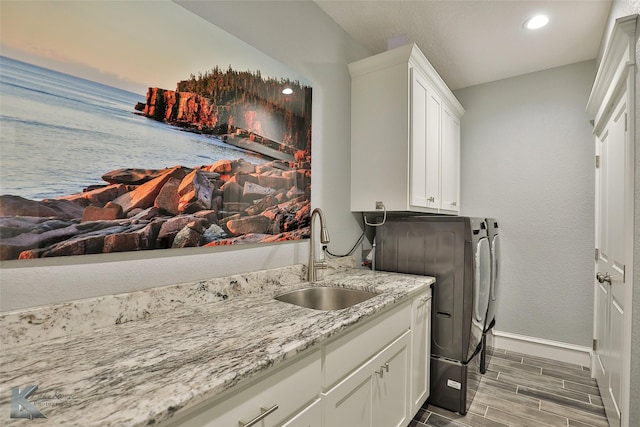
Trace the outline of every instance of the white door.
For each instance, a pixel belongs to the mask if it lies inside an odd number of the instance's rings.
[[[594,321],[595,347],[595,375],[609,422],[612,427],[620,426],[621,412],[623,352],[624,320],[626,306],[624,277],[625,265],[625,199],[628,168],[625,160],[627,147],[626,123],[627,109],[625,92],[619,98],[604,129],[596,140],[596,152],[599,156],[599,167],[596,171],[596,274],[594,299],[595,317]]]

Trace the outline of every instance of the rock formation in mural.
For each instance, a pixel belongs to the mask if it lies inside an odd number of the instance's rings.
[[[213,164],[192,168],[181,166],[158,170],[122,169],[107,173],[101,178],[109,184],[73,195],[39,201],[28,200],[18,196],[6,195],[0,196],[0,259],[4,260],[171,248],[224,245],[292,240],[308,237],[309,230],[310,190],[310,160],[303,151],[298,151],[293,162],[277,160],[256,166],[243,160],[222,160]]]

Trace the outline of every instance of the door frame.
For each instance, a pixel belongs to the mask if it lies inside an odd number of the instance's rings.
[[[630,233],[628,229],[632,224],[633,209],[628,198],[631,187],[629,178],[633,176],[628,160],[630,151],[630,141],[628,137],[627,122],[629,102],[625,84],[614,98],[613,107],[607,115],[607,126],[595,137],[596,145],[596,154],[600,161],[596,168],[596,178],[595,241],[596,253],[594,277],[601,273],[610,273],[609,280],[600,283],[594,279],[594,346],[592,354],[592,375],[597,381],[609,423],[613,427],[621,426],[624,381],[621,377],[626,360],[623,355],[631,352],[624,347],[629,346],[625,337],[631,337],[631,317],[632,293],[624,271],[630,260],[628,246]],[[616,192],[617,182],[610,181],[611,174],[617,174],[616,169],[622,172],[620,185],[624,191],[620,200],[621,205],[609,205],[611,194]],[[612,230],[606,230],[607,244],[601,240],[603,231],[601,227],[615,227],[615,223],[620,223],[620,250],[621,256],[616,256],[614,249],[618,246]],[[615,151],[620,151],[619,158],[623,164],[613,163]],[[622,213],[622,221],[609,217],[617,211]],[[615,327],[614,319],[619,323],[622,327]],[[601,214],[606,215],[603,223]],[[623,318],[614,314],[621,313]]]
[[[598,145],[600,135],[621,92],[626,90],[627,114],[627,131],[625,141],[625,192],[624,196],[625,276],[624,282],[625,290],[625,307],[623,323],[623,348],[621,372],[622,382],[620,403],[621,427],[630,427],[631,381],[631,357],[634,272],[634,235],[635,151],[635,82],[637,70],[635,52],[638,36],[636,29],[638,25],[638,14],[617,19],[608,41],[587,105],[587,112],[593,119],[595,140]],[[597,337],[596,297],[594,292],[594,315],[593,334]],[[594,375],[596,359],[592,353],[592,375]],[[599,189],[596,183],[596,203],[599,203]],[[595,231],[597,237],[599,218],[595,218]],[[595,276],[598,266],[596,261],[594,275],[594,286],[598,285]]]

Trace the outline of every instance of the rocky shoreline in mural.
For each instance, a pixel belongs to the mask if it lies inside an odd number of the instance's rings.
[[[192,168],[180,166],[158,170],[122,169],[109,172],[102,176],[107,185],[88,188],[82,193],[39,201],[30,200],[14,195],[0,195],[0,259],[7,260],[144,250],[284,241],[305,238],[309,235],[310,189],[310,159],[307,151],[297,151],[294,161],[275,160],[258,166],[243,160],[221,160],[212,164]]]

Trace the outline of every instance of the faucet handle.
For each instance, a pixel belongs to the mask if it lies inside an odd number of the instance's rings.
[[[328,264],[326,260],[322,259],[324,260],[316,261],[314,263],[314,267],[317,268],[322,269],[326,269],[328,268]]]

